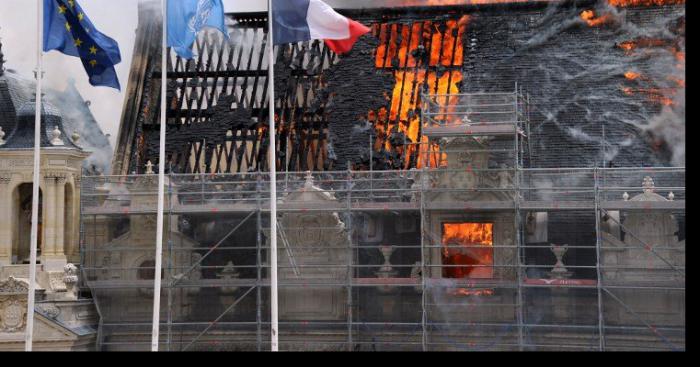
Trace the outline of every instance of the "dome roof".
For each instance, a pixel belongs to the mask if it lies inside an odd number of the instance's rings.
[[[30,101],[25,102],[20,108],[17,113],[17,118],[28,117],[34,117],[36,109],[36,98],[32,97]],[[42,116],[50,116],[61,117],[61,112],[54,106],[48,102],[43,97],[42,107]]]
[[[41,148],[65,148],[82,150],[71,139],[64,129],[62,116],[60,110],[44,100],[41,107]],[[22,104],[17,113],[17,123],[15,129],[5,138],[5,142],[0,147],[0,149],[28,149],[34,147],[34,135],[36,102],[34,96],[30,100]]]

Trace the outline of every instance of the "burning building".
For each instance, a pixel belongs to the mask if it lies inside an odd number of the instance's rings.
[[[104,350],[145,349],[150,345],[157,180],[153,174],[153,165],[165,165],[168,172],[160,350],[265,350],[269,348],[269,232],[268,113],[278,121],[276,163],[279,170],[280,343],[287,350],[673,350],[685,349],[685,235],[684,138],[677,130],[684,127],[685,14],[684,1],[386,1],[371,7],[339,10],[373,29],[342,57],[316,41],[276,47],[274,61],[265,56],[266,12],[228,14],[231,42],[212,32],[197,39],[195,60],[186,61],[169,54],[167,91],[160,91],[159,8],[142,4],[135,54],[111,176],[84,177],[82,192],[83,287],[90,289],[101,318],[97,345]],[[159,98],[164,92],[168,102],[166,158],[158,160]],[[275,65],[275,106],[267,105],[267,67]]]

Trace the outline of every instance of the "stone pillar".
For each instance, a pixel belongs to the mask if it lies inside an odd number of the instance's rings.
[[[0,218],[4,218],[4,220],[0,220],[0,265],[11,265],[12,245],[13,240],[12,231],[13,217],[12,208],[13,210],[12,193],[10,188],[11,174],[7,173],[0,173]]]
[[[45,271],[54,272],[62,272],[67,260],[63,250],[64,236],[64,225],[65,221],[64,217],[65,185],[66,176],[61,173],[49,173],[45,176],[46,188],[46,192],[43,197],[46,203],[46,210],[44,227],[45,229],[45,243],[41,259]]]
[[[66,228],[72,232],[68,237],[70,242],[65,245],[67,249],[66,254],[70,262],[75,263],[80,263],[80,251],[79,246],[80,238],[80,234],[79,230],[80,226],[80,191],[81,179],[80,175],[76,175],[74,178],[72,202],[72,206],[73,224],[72,228]]]
[[[66,176],[57,176],[56,179],[55,210],[55,228],[54,255],[61,255],[65,256],[66,253],[64,244],[65,234],[65,215],[66,217],[65,208],[65,190]]]
[[[47,175],[44,177],[45,183],[45,189],[42,196],[44,209],[43,212],[43,221],[42,223],[44,235],[42,250],[42,256],[53,255],[55,254],[55,234],[56,230],[55,223],[56,216],[55,211],[55,200],[56,196],[55,192],[56,184],[56,178],[51,175]]]
[[[45,238],[44,247],[42,251],[41,261],[45,271],[52,272],[62,272],[67,260],[63,252],[64,216],[65,175],[58,173],[49,173],[45,176],[46,190],[44,197],[46,212],[44,216],[44,232]]]

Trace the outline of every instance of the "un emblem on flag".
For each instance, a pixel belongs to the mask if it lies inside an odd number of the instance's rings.
[[[195,15],[189,21],[188,25],[190,32],[195,33],[195,34],[201,30],[207,21],[209,17],[214,6],[213,0],[198,0],[197,7]]]

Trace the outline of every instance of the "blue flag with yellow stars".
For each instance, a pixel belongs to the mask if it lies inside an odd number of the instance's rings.
[[[94,86],[106,86],[120,90],[120,86],[114,66],[121,62],[119,46],[116,41],[98,31],[88,18],[76,0],[44,0],[44,23],[43,48],[44,52],[57,50],[67,55],[80,58],[89,77],[90,84]]]

